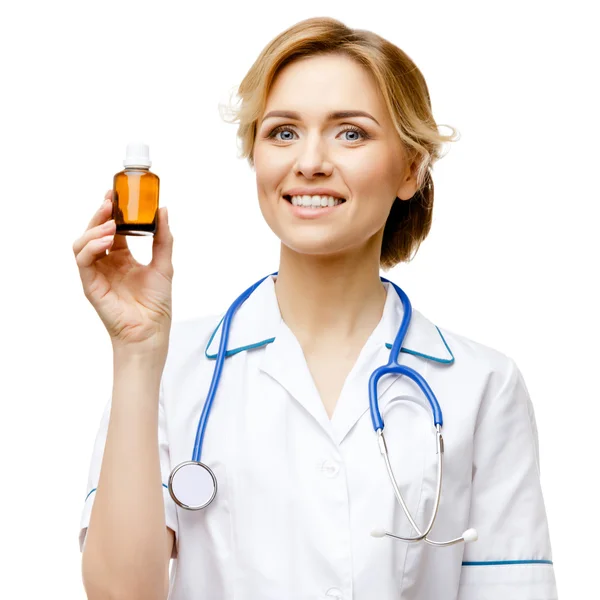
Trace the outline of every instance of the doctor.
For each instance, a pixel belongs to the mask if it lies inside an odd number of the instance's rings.
[[[368,32],[351,30],[333,19],[310,19],[283,32],[256,61],[240,88],[244,110],[240,131],[244,152],[255,169],[260,211],[281,244],[278,274],[266,277],[234,314],[222,373],[204,436],[201,458],[218,480],[216,496],[206,508],[189,511],[176,504],[167,486],[174,467],[191,460],[197,429],[214,373],[226,307],[221,314],[171,323],[172,236],[162,207],[150,265],[136,264],[123,237],[115,236],[108,203],[99,210],[73,247],[84,289],[110,333],[115,357],[113,395],[103,414],[93,452],[80,529],[84,584],[90,600],[102,597],[245,600],[269,599],[420,600],[550,600],[556,598],[550,541],[540,481],[537,432],[531,400],[517,364],[505,354],[436,325],[415,308],[398,360],[424,376],[444,411],[444,475],[438,515],[429,538],[448,541],[475,527],[479,540],[442,548],[370,535],[377,528],[408,538],[416,535],[393,491],[371,421],[368,389],[371,372],[387,362],[404,313],[401,300],[391,284],[380,280],[380,270],[408,261],[430,230],[433,201],[431,168],[445,139],[434,126],[427,90],[420,71],[401,50]],[[430,406],[419,387],[408,376],[392,375],[381,379],[377,389],[390,460],[404,500],[418,527],[424,530],[434,507],[437,461]],[[242,202],[229,188],[212,201]],[[254,282],[240,277],[240,293]],[[314,53],[318,47],[336,48],[338,52]],[[175,559],[169,581],[169,558]]]

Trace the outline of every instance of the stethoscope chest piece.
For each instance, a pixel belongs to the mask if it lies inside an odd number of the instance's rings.
[[[181,507],[190,510],[199,510],[209,505],[215,497],[217,489],[217,480],[212,470],[203,463],[194,461],[187,461],[174,468],[169,478],[168,487],[169,493],[176,504]]]

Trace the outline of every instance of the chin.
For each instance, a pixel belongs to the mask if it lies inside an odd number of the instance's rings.
[[[332,239],[329,237],[321,239],[315,239],[315,237],[300,239],[298,237],[290,236],[280,237],[281,243],[287,250],[300,255],[313,256],[319,256],[324,258],[328,256],[334,257],[339,256],[344,253],[344,248],[338,248],[332,243]]]

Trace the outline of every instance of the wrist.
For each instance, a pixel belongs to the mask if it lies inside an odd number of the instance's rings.
[[[159,378],[164,367],[168,351],[168,343],[160,344],[158,342],[142,345],[127,345],[113,344],[113,364],[115,369],[120,368],[142,368],[149,372],[157,372]]]

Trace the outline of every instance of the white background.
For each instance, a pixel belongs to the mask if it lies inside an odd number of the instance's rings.
[[[153,170],[161,179],[160,205],[168,205],[174,239],[174,319],[222,312],[241,291],[278,267],[279,242],[259,214],[253,170],[237,156],[236,126],[222,122],[217,105],[227,101],[264,46],[282,30],[307,17],[332,16],[352,27],[372,30],[404,49],[426,77],[437,123],[456,126],[462,137],[434,167],[435,200],[433,229],[413,262],[385,274],[405,289],[415,307],[437,324],[513,356],[523,373],[534,403],[539,431],[542,479],[560,597],[586,598],[597,585],[599,522],[596,516],[598,389],[598,230],[599,46],[592,2],[368,2],[349,7],[347,2],[138,2],[98,2],[6,2],[0,12],[0,158],[3,221],[1,262],[2,376],[0,447],[3,559],[2,597],[12,598],[58,597],[83,600],[78,537],[92,446],[101,414],[112,388],[112,355],[108,335],[82,290],[72,249],[121,167],[127,141],[139,139],[149,144]],[[139,261],[150,261],[150,239],[128,240]]]

